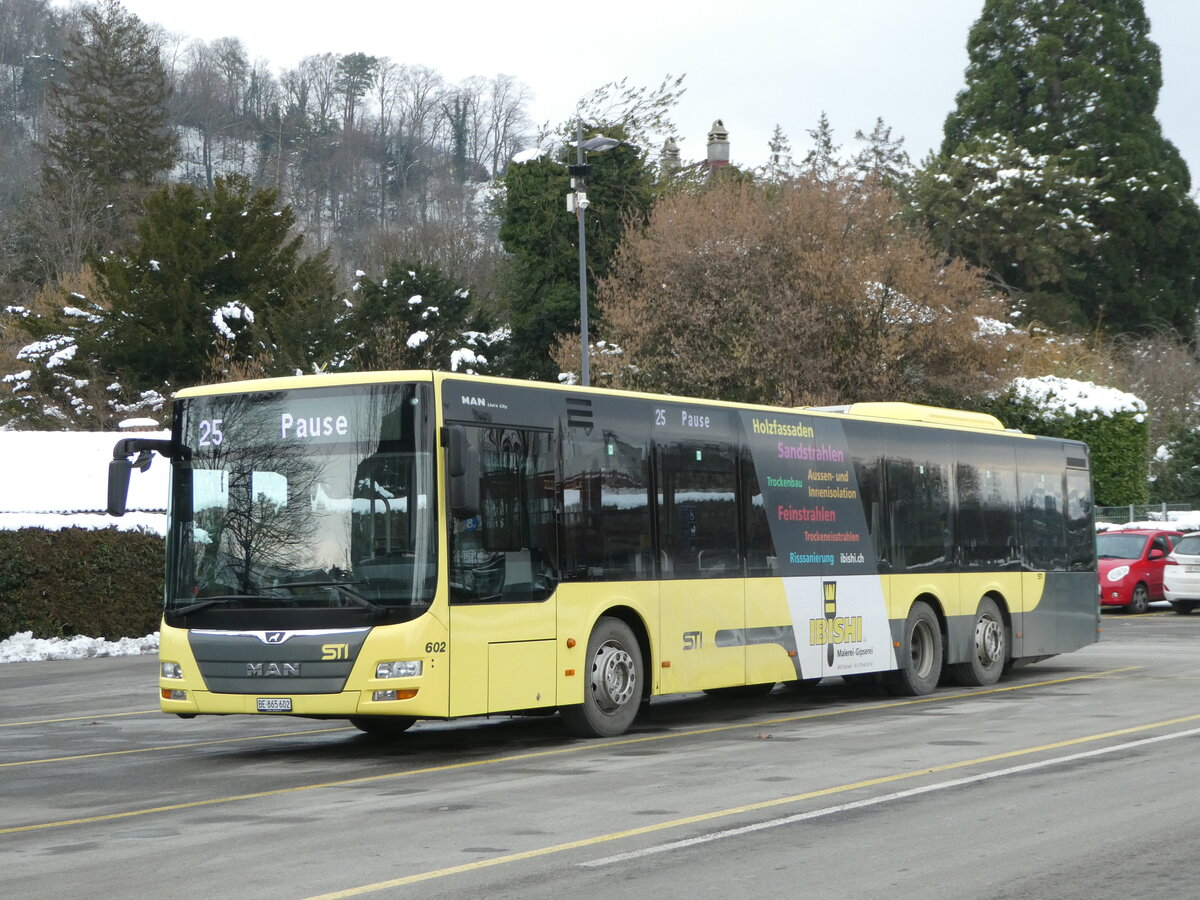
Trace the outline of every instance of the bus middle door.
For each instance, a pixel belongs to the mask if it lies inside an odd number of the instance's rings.
[[[663,692],[682,692],[745,684],[745,599],[737,536],[736,461],[731,447],[685,442],[657,446],[657,511],[661,574],[660,591],[660,646],[665,667],[660,672]]]

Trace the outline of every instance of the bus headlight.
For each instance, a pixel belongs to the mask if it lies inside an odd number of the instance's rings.
[[[407,661],[394,661],[377,663],[376,679],[384,679],[421,676],[423,668],[421,660],[411,660]]]
[[[177,680],[184,677],[181,665],[175,662],[162,662],[160,666],[160,673],[162,678]]]
[[[1116,567],[1109,571],[1106,577],[1111,582],[1118,582],[1125,578],[1130,573],[1130,567],[1126,565]]]

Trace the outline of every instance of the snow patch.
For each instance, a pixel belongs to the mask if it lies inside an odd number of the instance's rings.
[[[31,631],[17,633],[0,641],[0,663],[146,655],[156,653],[159,645],[159,632],[140,638],[124,638],[114,641],[98,638],[80,636],[69,638],[40,639],[32,636]]]

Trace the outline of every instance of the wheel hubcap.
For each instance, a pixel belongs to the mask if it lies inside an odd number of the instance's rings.
[[[913,673],[922,678],[928,675],[932,666],[932,637],[928,623],[920,620],[913,629],[910,640],[911,666]]]
[[[1003,640],[1003,633],[1000,624],[990,616],[984,616],[976,623],[975,636],[975,650],[979,662],[985,666],[990,666],[999,661],[1002,654]]]
[[[593,665],[591,675],[591,690],[599,708],[607,713],[615,712],[630,700],[636,689],[636,675],[632,656],[621,646],[607,642],[598,650]]]

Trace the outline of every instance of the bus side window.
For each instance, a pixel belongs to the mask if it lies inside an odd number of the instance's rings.
[[[1031,441],[1020,447],[1021,464],[1018,474],[1018,499],[1023,568],[1034,571],[1065,571],[1068,566],[1064,477],[1059,461],[1062,451],[1057,445]]]
[[[957,513],[956,521],[959,561],[965,569],[1005,569],[1017,567],[1021,562],[1016,538],[1018,497],[1015,453],[1010,438],[987,435],[960,435],[955,439],[958,458],[955,474]]]
[[[953,536],[951,532],[950,470],[948,462],[931,457],[938,452],[936,448],[922,445],[920,435],[902,434],[898,429],[888,436],[887,484],[889,513],[888,518],[895,571],[947,571],[953,564]]]
[[[664,577],[686,578],[741,577],[737,537],[736,470],[732,448],[709,444],[683,444],[663,445],[659,450],[659,539],[670,567],[670,573],[664,572]]]
[[[1091,492],[1090,475],[1086,470],[1068,469],[1066,473],[1067,499],[1066,532],[1070,571],[1093,571],[1096,565],[1096,550]]]
[[[474,441],[479,452],[480,508],[478,517],[466,520],[451,519],[451,598],[456,602],[487,601],[537,601],[549,598],[558,580],[556,562],[554,467],[551,439],[548,433],[517,429],[474,427],[466,429],[469,440]]]
[[[620,436],[616,432],[568,429],[563,436],[563,468],[561,488],[563,516],[563,569],[565,576],[574,580],[646,580],[655,578],[655,563],[651,549],[647,453],[645,445],[632,435]]]
[[[884,493],[884,461],[883,457],[884,433],[878,424],[848,421],[843,426],[854,469],[854,475],[866,527],[879,573],[886,573],[892,571],[891,550],[888,540],[886,499]]]
[[[746,573],[748,577],[767,577],[779,574],[777,555],[772,536],[764,500],[751,454],[745,451],[742,457],[741,499],[739,504],[743,510],[746,554]]]

